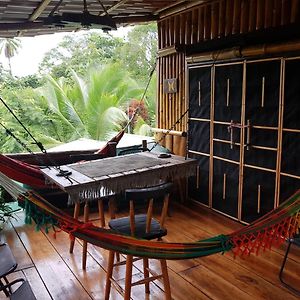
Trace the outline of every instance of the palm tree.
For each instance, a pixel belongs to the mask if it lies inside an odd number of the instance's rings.
[[[107,139],[112,131],[118,131],[127,123],[128,117],[124,111],[131,99],[138,99],[142,96],[143,91],[134,80],[132,80],[127,72],[121,69],[119,65],[115,64],[111,64],[89,71],[87,78],[83,78],[73,71],[72,74],[74,82],[72,86],[67,82],[62,79],[56,80],[49,76],[47,85],[39,89],[40,98],[43,103],[45,108],[50,112],[48,117],[52,122],[51,126],[55,129],[52,138],[55,137],[63,142],[67,142],[81,137],[85,137],[100,140]]]
[[[12,76],[11,58],[17,54],[19,49],[21,48],[21,40],[17,38],[1,38],[0,41],[0,53],[3,52],[4,52],[5,57],[8,59],[9,69],[10,75]]]

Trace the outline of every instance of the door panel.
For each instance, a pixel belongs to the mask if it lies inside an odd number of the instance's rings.
[[[211,92],[211,67],[197,67],[189,69],[189,114],[190,118],[197,118],[210,119]]]
[[[300,100],[300,86],[299,82],[300,74],[300,60],[292,60],[286,61],[285,70],[285,78],[284,101],[284,114],[283,127],[286,128],[296,129],[300,129],[300,104],[299,106]]]
[[[280,180],[280,195],[279,202],[280,204],[286,200],[291,196],[299,189],[300,189],[300,179],[298,179],[286,176],[281,175]]]
[[[281,171],[284,173],[288,173],[293,175],[300,176],[300,161],[299,157],[300,151],[300,131],[299,133],[293,132],[283,132],[282,151],[281,167]],[[300,119],[300,114],[299,117]]]
[[[237,218],[238,214],[238,198],[239,176],[239,166],[235,164],[229,163],[218,159],[214,159],[213,174],[213,200],[212,207],[224,213]]]
[[[242,212],[242,220],[246,222],[250,223],[262,216],[274,208],[275,190],[275,185],[276,177],[275,173],[268,172],[245,167],[244,170],[243,191]]]
[[[279,98],[280,86],[280,77],[281,61],[276,60],[274,61],[247,63],[246,68],[246,109],[245,120],[251,120],[251,125],[256,125],[274,127],[278,127]]]
[[[190,120],[189,123],[189,149],[195,151],[209,154],[210,150],[210,124],[209,122],[205,122]]]
[[[198,160],[198,165],[197,172],[196,176],[190,177],[188,182],[189,186],[189,196],[190,198],[206,205],[210,204],[209,203],[209,157],[202,156],[196,155],[191,154],[190,157]]]
[[[242,94],[243,64],[233,64],[235,65],[216,66],[215,71],[215,86],[214,109],[214,119],[217,121],[225,121],[229,122],[232,120],[240,124],[241,114]]]

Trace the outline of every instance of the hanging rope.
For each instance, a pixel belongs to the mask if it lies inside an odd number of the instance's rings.
[[[155,70],[157,65],[157,56],[154,63],[154,64],[149,74],[149,77],[145,88],[143,94],[141,98],[140,103],[135,110],[130,119],[123,129],[124,130],[126,130],[128,127],[133,121],[135,117],[139,111],[141,104],[145,97],[147,92]]]

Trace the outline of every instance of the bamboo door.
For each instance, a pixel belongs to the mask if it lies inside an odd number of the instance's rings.
[[[243,167],[242,172],[242,187],[241,220],[249,223],[273,209],[276,203],[277,175],[278,140],[280,103],[281,81],[281,60],[276,60],[254,61],[246,63],[246,90],[244,127],[244,144],[242,156]]]
[[[208,205],[209,203],[209,177],[210,143],[210,129],[211,85],[212,70],[210,66],[191,66],[188,71],[189,83],[188,93],[189,101],[189,128],[188,132],[189,138],[189,156],[198,160],[197,174],[189,179],[189,197],[203,204]]]
[[[216,65],[215,70],[214,95],[213,104],[214,108],[213,123],[213,159],[211,163],[212,167],[211,180],[212,209],[213,208],[231,217],[238,218],[239,173],[240,167],[241,126],[243,86],[243,62],[223,65]]]

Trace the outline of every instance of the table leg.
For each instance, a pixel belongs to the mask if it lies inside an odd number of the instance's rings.
[[[83,246],[82,263],[82,267],[84,271],[86,268],[87,252],[87,241],[83,241]],[[89,206],[88,201],[85,202],[84,211],[84,223],[87,223],[89,219]]]
[[[101,227],[104,228],[105,226],[105,222],[104,209],[104,205],[103,200],[102,198],[98,200],[98,210],[100,221]]]
[[[73,213],[74,219],[76,219],[77,220],[79,216],[80,208],[80,204],[81,203],[77,202],[75,204],[74,211],[74,215]],[[74,240],[71,240],[70,244],[69,253],[73,253],[74,246],[75,242],[75,238]]]

